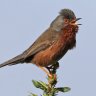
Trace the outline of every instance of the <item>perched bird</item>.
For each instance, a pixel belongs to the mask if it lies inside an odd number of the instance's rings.
[[[0,63],[0,68],[5,66],[8,65],[13,65],[21,63],[31,63],[36,65],[42,69],[46,72],[48,76],[50,76],[50,72],[47,71],[46,68],[51,65],[57,63],[58,63],[59,60],[65,55],[67,51],[75,47],[76,43],[76,34],[78,31],[78,25],[79,25],[81,24],[76,24],[76,20],[77,21],[82,18],[76,18],[76,17],[73,11],[69,9],[62,9],[59,13],[59,14],[56,18],[50,25],[48,29],[42,34],[41,35],[29,48],[19,55],[1,64]]]

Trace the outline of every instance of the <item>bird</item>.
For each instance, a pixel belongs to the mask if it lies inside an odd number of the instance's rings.
[[[59,60],[69,51],[67,50],[73,49],[76,45],[76,33],[78,32],[79,26],[80,25],[82,24],[76,24],[78,23],[76,22],[82,18],[76,18],[76,16],[74,12],[70,9],[64,8],[65,9],[61,9],[58,16],[53,20],[49,26],[37,39],[30,47],[29,45],[29,48],[24,51],[19,55],[16,56],[11,59],[8,60],[1,64],[0,63],[0,68],[1,68],[8,65],[13,65],[26,63],[30,64],[30,63],[35,65],[39,67],[41,69],[46,72],[48,76],[51,76],[51,73],[47,71],[48,66],[53,65],[59,62]]]

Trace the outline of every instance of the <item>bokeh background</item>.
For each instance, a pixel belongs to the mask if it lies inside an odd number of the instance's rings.
[[[48,28],[50,24],[55,18],[58,14],[58,13],[61,9],[66,8],[72,9],[75,13],[77,17],[79,17],[84,18],[78,22],[84,24],[78,29],[80,29],[77,35],[77,47],[72,51],[68,51],[68,52],[60,61],[60,67],[57,72],[58,76],[58,82],[57,86],[66,86],[71,87],[71,91],[67,93],[63,94],[64,93],[59,93],[59,96],[96,96],[96,0],[0,0],[0,63],[1,63],[21,53],[31,45],[42,32]],[[31,92],[36,93],[40,96],[43,92],[38,89],[34,88],[31,81],[34,79],[37,80],[41,80],[46,82],[46,74],[41,70],[32,64],[26,64],[13,66],[8,66],[0,69],[0,96],[28,96]]]

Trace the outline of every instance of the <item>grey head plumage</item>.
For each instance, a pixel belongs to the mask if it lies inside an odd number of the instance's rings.
[[[69,9],[63,9],[59,12],[59,16],[57,16],[55,20],[51,23],[50,27],[57,31],[60,31],[62,28],[64,24],[64,18],[71,20],[76,18],[76,17],[73,11]]]
[[[64,17],[62,18],[70,19],[71,19],[71,20],[76,18],[76,17],[73,11],[69,9],[63,9],[58,13],[62,16]]]

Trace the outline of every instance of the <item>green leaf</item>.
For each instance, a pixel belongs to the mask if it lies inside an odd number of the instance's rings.
[[[31,95],[33,96],[37,96],[39,95],[33,94]]]
[[[32,93],[28,96],[39,96],[37,95]]]
[[[41,81],[39,82],[41,85],[41,86],[46,88],[47,90],[48,86],[46,83],[45,83]]]
[[[50,95],[44,94],[42,95],[44,96],[48,96]]]
[[[47,84],[41,81],[38,81],[32,80],[33,83],[36,88],[39,88],[45,91],[47,90],[48,86]]]
[[[36,88],[39,88],[39,84],[38,81],[32,80],[33,83]]]
[[[67,87],[58,87],[60,88],[55,88],[55,90],[57,93],[60,92],[67,92],[71,90],[71,88]]]

